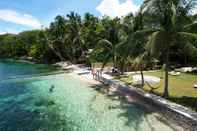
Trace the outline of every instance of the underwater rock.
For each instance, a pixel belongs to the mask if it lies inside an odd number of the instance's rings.
[[[51,100],[42,99],[42,100],[35,102],[35,106],[39,106],[37,107],[42,106],[50,106],[55,105],[55,102]]]

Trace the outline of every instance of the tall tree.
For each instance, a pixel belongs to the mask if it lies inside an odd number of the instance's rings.
[[[65,59],[65,53],[66,55],[65,48],[65,42],[66,26],[66,21],[64,17],[59,15],[55,18],[55,21],[51,23],[49,29],[42,33],[46,34],[44,35],[47,43],[48,45],[60,59],[60,60],[64,61]]]
[[[197,30],[193,30],[193,29],[189,27],[193,26],[197,27],[197,23],[195,23],[191,20],[189,16],[189,12],[191,8],[195,3],[195,1],[191,0],[145,0],[142,7],[143,8],[142,12],[144,15],[147,14],[150,16],[149,21],[153,26],[155,30],[151,35],[149,41],[149,48],[152,54],[157,55],[157,56],[162,55],[164,59],[165,69],[165,81],[164,92],[163,97],[169,97],[168,86],[168,79],[169,61],[170,47],[175,44],[176,44],[177,37],[186,37],[184,36],[191,37],[197,37],[196,33]]]
[[[100,31],[101,35],[102,34],[100,39],[98,42],[97,46],[93,52],[94,55],[97,60],[103,63],[103,68],[108,62],[112,62],[116,67],[117,61],[117,53],[118,47],[120,43],[119,34],[119,30],[120,22],[118,18],[112,19],[111,19],[107,17],[102,20],[102,24],[103,28]],[[104,33],[104,36],[102,36],[103,35]]]
[[[99,23],[99,19],[93,15],[89,13],[86,13],[84,17],[82,29],[82,36],[84,40],[85,44],[85,48],[87,49],[91,49],[95,48],[96,44],[98,41],[99,37],[99,33],[97,31],[97,27]]]
[[[141,86],[143,89],[144,85],[144,76],[143,74],[144,66],[146,63],[145,61],[147,57],[147,52],[145,48],[146,40],[145,32],[140,32],[144,27],[142,19],[142,15],[141,12],[139,12],[134,16],[132,16],[131,22],[129,27],[130,31],[128,35],[127,42],[127,46],[128,54],[131,60],[133,65],[137,65],[139,68],[141,76]]]
[[[71,55],[72,57],[70,58],[73,63],[74,61],[74,63],[78,61],[84,56],[85,44],[84,40],[82,36],[82,21],[80,15],[76,14],[78,13],[71,12],[71,13],[67,15],[67,19],[68,17],[66,24],[66,37],[65,35],[66,45],[68,49],[69,47],[69,50],[67,50]]]

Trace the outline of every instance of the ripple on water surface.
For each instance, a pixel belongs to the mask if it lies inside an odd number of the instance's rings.
[[[167,131],[180,130],[182,129],[168,124],[160,120],[161,116],[153,112],[147,110],[138,103],[133,103],[129,104],[120,100],[111,98],[91,88],[92,85],[80,80],[77,75],[65,74],[63,75],[54,75],[36,78],[13,81],[0,82],[0,130],[7,131],[80,131]]]

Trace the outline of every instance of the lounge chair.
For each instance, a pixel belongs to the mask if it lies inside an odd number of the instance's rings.
[[[178,76],[182,73],[178,72],[172,71],[168,73],[171,75],[174,76]]]

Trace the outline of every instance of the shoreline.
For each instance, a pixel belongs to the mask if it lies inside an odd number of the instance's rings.
[[[71,72],[69,73],[74,74],[78,76],[79,76],[79,78],[83,81],[85,81],[89,83],[89,84],[93,84],[98,85],[96,84],[100,84],[102,83],[94,79],[93,78],[93,77],[91,73],[91,69],[90,71],[87,67],[83,68],[78,66],[80,65],[71,64],[71,65],[60,67],[61,70],[69,70],[67,71],[71,70]]]
[[[161,97],[144,91],[141,89],[136,88],[132,86],[128,86],[123,82],[116,80],[115,80],[110,76],[104,73],[103,74],[99,80],[94,80],[91,74],[91,71],[86,67],[74,64],[70,64],[72,65],[67,66],[67,69],[72,69],[72,73],[77,74],[81,80],[85,81],[91,84],[98,85],[103,85],[108,87],[108,92],[104,92],[107,94],[105,95],[111,95],[116,92],[118,92],[120,96],[126,98],[126,101],[131,102],[133,101],[133,97],[145,103],[145,107],[159,109],[158,113],[162,114],[165,118],[181,126],[186,130],[192,131],[196,131],[197,125],[197,112],[196,112],[192,110],[187,107],[177,104]],[[61,67],[64,69],[65,71],[65,67]]]
[[[154,107],[156,104],[156,107],[159,106],[160,110],[159,112],[162,114],[167,115],[166,119],[172,119],[172,123],[174,121],[176,124],[183,125],[184,128],[185,126],[187,130],[192,131],[196,129],[197,127],[197,113],[193,111],[186,107],[179,105],[168,100],[160,97],[153,94],[148,93],[140,89],[131,86],[127,86],[124,82],[121,82],[117,80],[115,80],[104,72],[100,80],[94,80],[91,73],[91,70],[83,65],[77,64],[67,63],[61,62],[61,64],[57,64],[57,63],[50,65],[55,67],[58,69],[63,71],[62,74],[70,73],[73,74],[73,73],[80,77],[79,78],[79,79],[88,83],[91,84],[100,86],[101,85],[105,85],[110,88],[108,88],[108,92],[104,92],[106,93],[106,95],[114,94],[112,93],[116,92],[120,93],[120,96],[126,98],[126,101],[130,102],[131,101],[132,103],[133,96],[138,96],[135,98],[140,99],[142,98],[142,102],[146,103],[145,107],[148,106]],[[16,61],[29,63],[30,64],[38,64],[36,63],[31,63],[24,61],[16,60]]]

